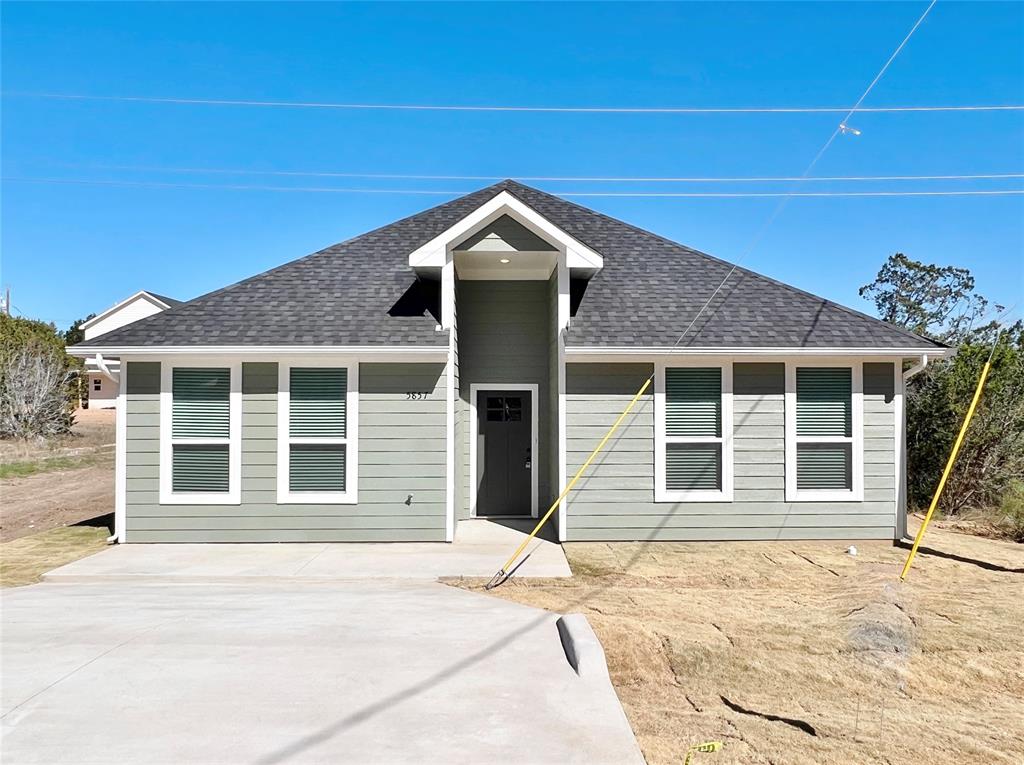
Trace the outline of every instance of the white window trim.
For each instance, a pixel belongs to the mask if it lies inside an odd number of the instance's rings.
[[[719,357],[712,359],[680,358],[667,362],[658,360],[655,365],[655,502],[732,502],[734,493],[734,470],[733,447],[734,439],[733,416],[733,360]],[[670,437],[666,435],[665,372],[667,368],[695,368],[721,368],[722,392],[721,437]],[[698,443],[721,443],[722,461],[722,489],[717,491],[698,490],[688,491],[671,491],[666,488],[666,461],[667,443]]]
[[[470,426],[468,430],[470,465],[468,481],[470,513],[471,517],[499,517],[497,516],[477,516],[477,481],[479,413],[477,405],[478,393],[482,391],[509,392],[529,392],[531,396],[531,518],[537,518],[539,509],[538,499],[539,475],[539,385],[535,383],[471,383],[470,388]]]
[[[278,364],[277,473],[277,504],[356,504],[358,500],[358,363],[351,360],[316,359],[281,359]],[[346,438],[291,438],[290,433],[290,371],[293,367],[304,368],[343,368],[347,370],[346,415]],[[346,444],[346,490],[342,492],[292,492],[289,487],[290,444]]]
[[[862,502],[864,489],[863,470],[863,365],[861,360],[855,361],[836,359],[810,359],[798,361],[786,361],[785,380],[785,497],[787,502]],[[797,436],[796,369],[815,367],[851,368],[852,395],[851,410],[851,437]],[[798,443],[851,443],[851,490],[798,490],[797,485],[797,471],[796,460]]]
[[[159,502],[164,505],[187,505],[198,504],[221,505],[239,505],[241,501],[241,361],[228,362],[205,359],[182,359],[161,362],[160,417],[160,461]],[[230,372],[229,415],[229,437],[212,439],[173,439],[173,372],[174,368],[228,368]],[[229,445],[229,491],[224,493],[196,492],[186,493],[173,491],[173,445],[225,444]]]

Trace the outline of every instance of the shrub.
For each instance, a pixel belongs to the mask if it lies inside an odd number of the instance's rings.
[[[77,401],[79,370],[77,363],[65,354],[63,340],[57,335],[53,326],[40,322],[0,315],[0,438],[48,437],[68,432],[73,424],[73,411]]]
[[[1017,480],[1004,495],[1000,510],[1003,516],[1003,521],[1008,531],[1009,536],[1018,542],[1024,542],[1024,482]]]
[[[987,382],[940,503],[943,513],[954,514],[968,508],[998,508],[1015,479],[1024,474],[1024,350],[1018,336],[1005,337],[996,350]],[[911,507],[922,507],[929,503],[968,408],[990,346],[965,342],[951,361],[937,363],[912,380],[907,398],[908,448],[908,497]]]

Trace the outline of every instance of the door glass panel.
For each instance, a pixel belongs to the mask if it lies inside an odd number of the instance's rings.
[[[486,405],[487,411],[487,421],[496,422],[504,421],[504,401],[503,397],[488,397]]]
[[[497,396],[486,398],[486,419],[490,422],[522,422],[523,405],[521,396]]]
[[[506,421],[517,422],[522,421],[522,401],[521,397],[507,397],[505,409]]]

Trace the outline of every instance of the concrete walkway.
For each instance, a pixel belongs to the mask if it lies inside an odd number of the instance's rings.
[[[160,584],[124,580],[89,584],[41,584],[2,592],[2,752],[5,765],[20,763],[308,763],[643,763],[642,757],[610,683],[598,673],[578,676],[568,664],[558,636],[553,614],[431,582],[408,580],[306,581],[287,576],[273,581],[262,572],[260,581],[201,585],[173,575]],[[152,545],[121,550],[153,551]],[[111,559],[112,550],[92,560]],[[299,566],[293,559],[282,570]]]
[[[86,583],[122,581],[147,582],[186,581],[212,583],[237,583],[248,580],[289,579],[316,581],[369,578],[435,579],[446,576],[490,577],[502,566],[525,536],[526,523],[504,525],[480,519],[458,523],[454,544],[436,543],[168,544],[118,545],[45,574],[44,581]],[[518,577],[566,577],[572,574],[560,545],[543,539],[535,539],[526,550],[529,554],[514,574]]]

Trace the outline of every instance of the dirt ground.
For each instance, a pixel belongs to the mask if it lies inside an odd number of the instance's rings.
[[[66,456],[103,447],[113,448],[115,441],[115,409],[84,410],[79,408],[75,413],[75,423],[70,434],[51,440],[0,440],[0,464],[56,456]]]
[[[688,745],[711,740],[725,743],[720,753],[695,755],[695,764],[782,763],[830,764],[982,762],[1020,765],[1024,759],[1024,545],[962,535],[933,525],[906,583],[897,581],[907,550],[884,542],[856,543],[857,556],[845,553],[847,544],[815,542],[663,544],[568,544],[565,548],[576,576],[568,580],[515,580],[491,592],[496,596],[560,612],[584,612],[604,644],[612,679],[648,762],[679,764]],[[463,580],[454,584],[479,590],[483,582]]]
[[[36,471],[29,475],[0,479],[0,541],[5,542],[44,530],[68,525],[113,512],[114,500],[114,410],[79,410],[72,434],[52,442],[0,442],[0,465],[23,468]]]

